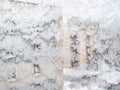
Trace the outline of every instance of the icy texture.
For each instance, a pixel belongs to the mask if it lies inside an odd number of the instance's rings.
[[[120,0],[0,0],[0,90],[120,90]],[[64,84],[63,81],[63,75],[64,77]]]
[[[60,56],[59,58],[60,51],[61,46],[59,41],[60,41],[62,33],[61,24],[62,17],[61,16],[61,10],[60,8],[53,5],[45,5],[41,3],[27,2],[22,1],[8,0],[10,1],[4,0],[6,1],[1,1],[0,16],[0,90],[58,90],[62,89],[62,60]]]
[[[120,47],[119,49],[120,43],[120,5],[119,7],[120,1],[118,0],[115,1],[113,0],[66,0],[64,1],[68,3],[62,3],[63,8],[63,20],[66,27],[64,28],[65,40],[64,38],[67,53],[69,53],[66,58],[65,64],[64,75],[64,90],[119,90],[120,88]]]

